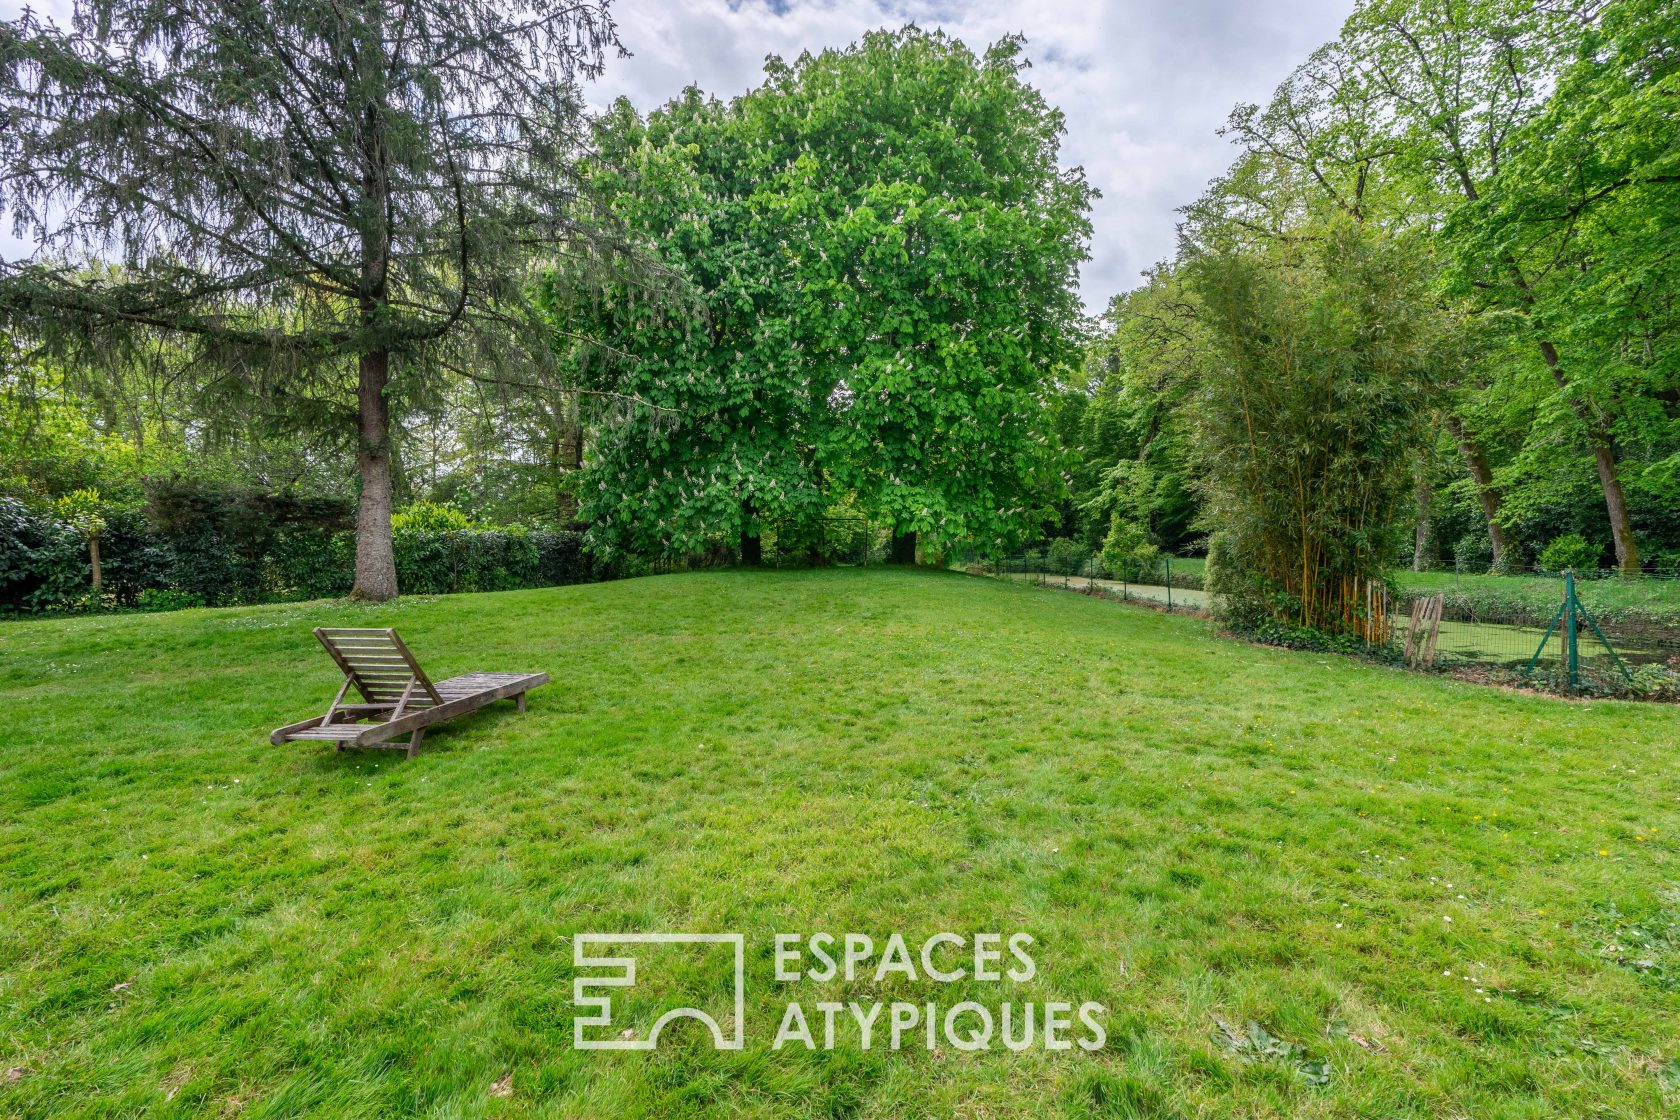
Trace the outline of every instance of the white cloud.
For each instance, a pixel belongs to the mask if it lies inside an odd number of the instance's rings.
[[[1207,180],[1225,168],[1233,152],[1215,133],[1235,102],[1264,100],[1294,66],[1335,33],[1353,0],[1042,0],[1036,4],[983,0],[969,4],[908,0],[619,0],[612,8],[630,58],[614,60],[591,96],[602,104],[623,93],[643,111],[664,102],[690,83],[725,98],[758,84],[765,56],[847,45],[869,29],[914,23],[944,29],[978,51],[1007,33],[1025,33],[1031,81],[1067,115],[1064,161],[1081,165],[1104,197],[1095,204],[1092,256],[1083,273],[1082,294],[1090,310],[1101,310],[1111,295],[1136,285],[1139,272],[1174,251],[1175,209],[1193,200]],[[16,256],[20,244],[0,234],[0,255]],[[35,1],[37,9],[64,11],[66,0]],[[12,18],[21,4],[0,0],[0,17]]]
[[[926,0],[815,0],[811,2],[622,0],[614,7],[622,41],[634,56],[615,63],[597,87],[603,101],[624,93],[643,111],[670,98],[689,82],[726,98],[758,84],[764,56],[846,45],[871,28],[915,22],[925,27],[940,26],[978,51],[1007,33],[1025,33],[1031,80],[1067,117],[1064,162],[1081,165],[1103,196],[1095,205],[1092,256],[1082,276],[1082,295],[1091,311],[1103,309],[1111,295],[1136,285],[1140,271],[1174,252],[1176,208],[1194,200],[1205,183],[1227,166],[1234,152],[1215,132],[1238,101],[1263,101],[1296,64],[1336,33],[1353,0],[1046,0],[1028,4],[991,0],[968,3],[931,3]]]

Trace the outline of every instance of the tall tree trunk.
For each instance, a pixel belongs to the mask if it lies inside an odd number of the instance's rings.
[[[384,349],[361,354],[359,362],[358,391],[359,419],[358,461],[361,484],[358,512],[355,582],[350,597],[382,602],[398,595],[391,528],[392,484],[388,404],[384,395],[389,376],[389,354]]]
[[[1493,484],[1491,470],[1479,447],[1470,439],[1459,417],[1447,414],[1445,418],[1446,426],[1456,441],[1464,458],[1467,469],[1475,485],[1477,495],[1488,526],[1488,532],[1494,565],[1498,567],[1505,557],[1507,549],[1503,528],[1498,520],[1502,501],[1501,496]]]
[[[1619,471],[1612,439],[1602,419],[1596,415],[1586,401],[1576,399],[1572,405],[1586,429],[1593,453],[1612,533],[1617,565],[1624,573],[1638,573],[1641,567],[1640,557],[1619,475]],[[1568,387],[1555,346],[1549,341],[1542,341],[1539,348],[1557,387],[1566,392]]]
[[[889,558],[889,563],[914,565],[916,561],[917,543],[917,532],[912,530],[907,532],[894,532],[891,542]]]
[[[102,588],[102,570],[99,535],[95,534],[88,538],[90,556],[92,591],[97,607]]]
[[[557,487],[557,511],[561,522],[576,520],[580,503],[575,488],[577,470],[581,470],[584,436],[582,421],[576,410],[576,396],[570,406],[563,403],[560,410],[561,435],[557,459],[560,471]]]
[[[1413,570],[1419,572],[1426,570],[1427,562],[1427,554],[1431,539],[1430,509],[1432,494],[1428,480],[1420,474],[1415,485],[1415,499],[1418,508],[1415,535]]]
[[[740,563],[745,566],[759,566],[762,562],[762,541],[755,521],[756,513],[753,502],[748,498],[742,502],[741,510],[740,549]]]
[[[358,512],[356,571],[351,597],[382,602],[398,596],[391,527],[393,493],[389,409],[386,394],[390,372],[390,348],[383,333],[388,312],[391,235],[388,219],[391,209],[390,153],[386,131],[386,64],[382,35],[383,8],[374,6],[368,41],[357,43],[358,78],[366,81],[367,99],[359,106],[362,216],[360,234],[360,318],[363,337],[358,366],[358,463],[361,485]]]
[[[1639,573],[1641,569],[1641,558],[1633,532],[1623,489],[1619,479],[1618,467],[1613,449],[1608,438],[1600,432],[1594,435],[1594,458],[1609,516],[1618,568],[1625,574]]]

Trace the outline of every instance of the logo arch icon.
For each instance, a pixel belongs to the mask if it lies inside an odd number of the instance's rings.
[[[574,936],[574,964],[580,973],[574,977],[573,996],[577,1011],[573,1019],[574,1048],[582,1050],[654,1050],[664,1026],[676,1019],[693,1018],[707,1026],[719,1051],[744,1049],[744,934],[652,933],[580,933]],[[613,1029],[612,989],[632,989],[637,981],[637,957],[622,953],[622,946],[649,945],[726,945],[732,948],[733,982],[733,1016],[729,1033],[711,1014],[693,1007],[678,1007],[663,1011],[644,1038],[615,1036],[586,1038],[591,1028]]]

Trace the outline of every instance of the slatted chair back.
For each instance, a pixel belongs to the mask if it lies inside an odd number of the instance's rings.
[[[394,708],[398,713],[436,706],[444,700],[394,629],[336,628],[314,628],[314,634],[346,675],[346,689],[341,689],[340,701],[349,685],[354,685],[367,704]]]

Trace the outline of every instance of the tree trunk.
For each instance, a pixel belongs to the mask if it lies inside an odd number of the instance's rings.
[[[100,541],[98,535],[93,535],[88,538],[90,556],[92,589],[96,604],[100,596],[102,587],[102,568],[100,550]]]
[[[1625,574],[1635,574],[1641,571],[1641,560],[1631,523],[1613,449],[1609,445],[1608,439],[1595,433],[1593,450],[1597,469],[1609,516],[1618,568]]]
[[[741,506],[740,553],[740,563],[744,566],[759,566],[762,562],[762,542],[755,519],[756,513],[753,502],[749,499],[743,501]]]
[[[1491,470],[1479,447],[1469,438],[1461,421],[1450,413],[1446,418],[1446,426],[1458,444],[1475,487],[1482,510],[1487,521],[1493,564],[1498,567],[1507,553],[1504,531],[1498,520],[1501,507],[1501,496],[1493,484]]]
[[[1571,404],[1585,427],[1592,449],[1610,524],[1618,567],[1625,573],[1640,572],[1640,558],[1631,525],[1612,441],[1603,421],[1595,414],[1587,401],[1576,399]],[[1567,392],[1568,381],[1563,372],[1557,349],[1548,339],[1539,343],[1540,351],[1558,389]]]
[[[559,455],[561,471],[558,488],[558,510],[561,521],[571,521],[576,519],[580,507],[575,487],[577,470],[581,470],[584,434],[581,416],[576,414],[575,396],[572,407],[562,406],[561,420],[563,427]]]
[[[1428,480],[1420,475],[1415,485],[1415,498],[1418,509],[1415,536],[1413,570],[1418,573],[1427,569],[1427,554],[1431,540],[1430,508],[1432,495]]]
[[[389,353],[380,349],[360,355],[358,385],[359,423],[358,462],[361,484],[358,512],[355,581],[350,597],[374,601],[392,600],[398,593],[391,528],[392,494],[388,404],[384,396],[389,374]]]
[[[917,543],[917,534],[915,530],[902,533],[895,531],[891,541],[889,563],[914,565],[916,561]]]

